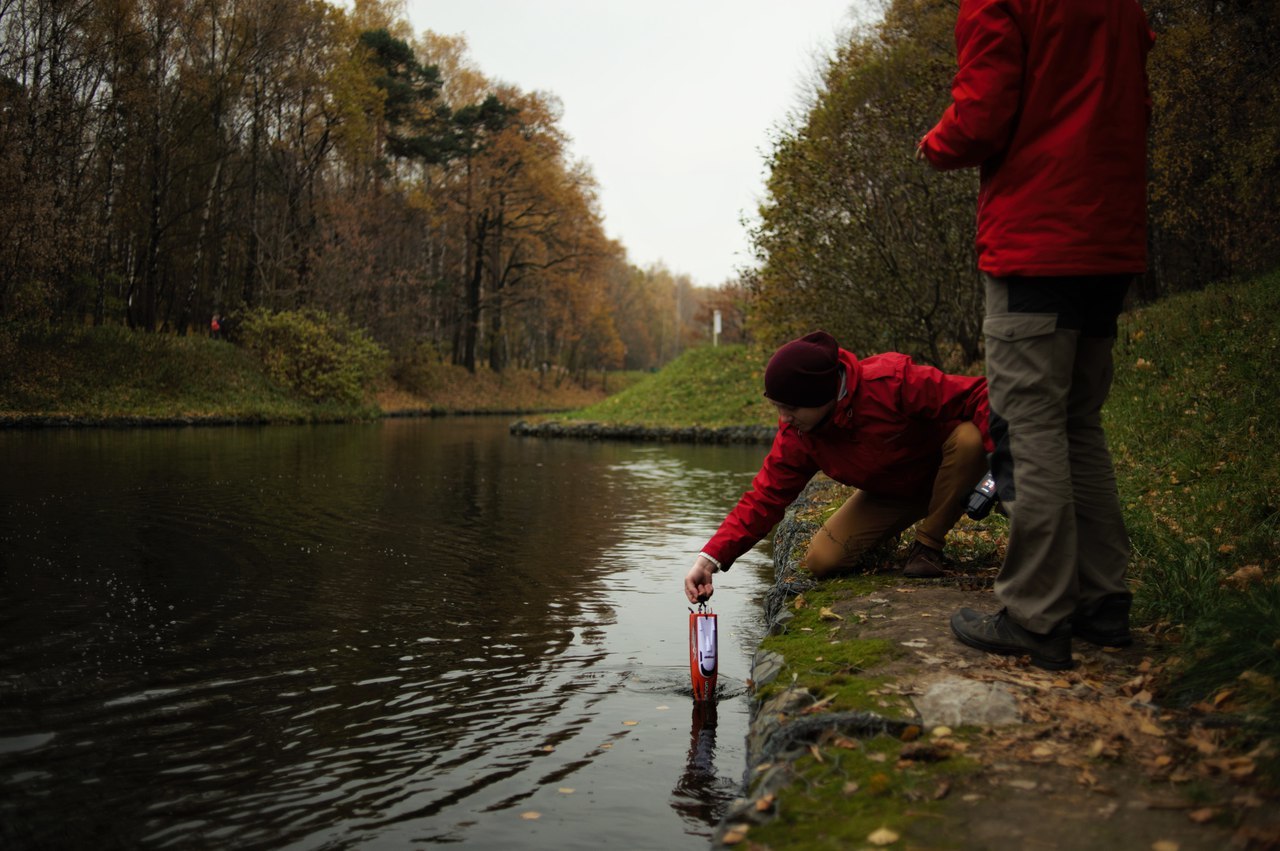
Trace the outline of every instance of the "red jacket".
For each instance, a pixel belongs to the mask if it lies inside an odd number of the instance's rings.
[[[970,420],[979,427],[988,451],[993,450],[988,427],[989,408],[985,378],[950,375],[932,367],[916,365],[910,357],[895,352],[871,356],[859,362],[853,353],[840,349],[840,359],[845,371],[847,391],[826,423],[809,434],[781,426],[749,492],[745,493],[703,550],[725,568],[769,533],[815,473],[822,471],[836,481],[874,494],[895,497],[929,497],[941,458],[941,446],[959,424]]]
[[[1151,109],[1144,63],[1154,38],[1137,0],[961,0],[955,34],[959,67],[952,86],[953,103],[920,144],[931,165],[944,170],[981,165],[977,236],[980,268],[994,276],[1026,275],[1047,276],[1140,273],[1146,268],[1146,134]]]

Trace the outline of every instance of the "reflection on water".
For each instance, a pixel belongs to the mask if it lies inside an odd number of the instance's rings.
[[[672,805],[690,824],[716,824],[721,814],[718,804],[723,798],[723,782],[716,768],[717,701],[693,701],[692,706],[692,718],[690,728],[690,739],[685,769],[672,792]]]
[[[717,584],[721,634],[721,701],[706,713],[691,705],[687,664],[687,609],[679,581],[697,549],[751,479],[763,447],[691,447],[549,441],[510,437],[500,420],[468,419],[333,427],[0,433],[0,709],[0,846],[395,848],[433,842],[518,846],[699,848],[738,788],[744,761],[746,665],[760,635],[758,598],[770,574],[765,556],[753,553]]]

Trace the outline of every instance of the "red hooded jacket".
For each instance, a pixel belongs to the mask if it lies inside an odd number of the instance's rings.
[[[941,459],[941,447],[958,425],[969,420],[980,428],[988,452],[993,449],[988,426],[989,409],[985,377],[952,376],[932,367],[915,364],[910,357],[895,352],[871,356],[859,362],[854,354],[841,348],[839,355],[846,379],[846,391],[826,423],[808,434],[781,424],[770,451],[752,484],[703,550],[725,568],[769,533],[815,473],[820,471],[839,482],[877,495],[906,498],[929,496]]]
[[[1151,106],[1144,63],[1154,38],[1137,0],[961,0],[955,34],[959,67],[952,86],[953,103],[920,144],[931,165],[944,170],[981,165],[977,236],[980,269],[994,276],[1055,276],[1142,273],[1146,266],[1146,135]]]

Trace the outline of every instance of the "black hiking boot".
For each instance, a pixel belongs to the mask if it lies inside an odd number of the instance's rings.
[[[904,567],[904,577],[920,579],[929,578],[938,578],[945,575],[944,556],[942,552],[919,541],[914,541],[908,553],[908,557]]]
[[[988,652],[1007,655],[1028,656],[1033,664],[1049,670],[1063,670],[1073,667],[1071,652],[1071,626],[1064,621],[1048,634],[1034,633],[1012,621],[1004,609],[993,615],[987,615],[965,608],[952,617],[951,626],[956,637],[963,643]]]
[[[1105,647],[1126,647],[1132,644],[1133,639],[1129,629],[1129,616],[1133,595],[1125,591],[1105,596],[1077,610],[1071,620],[1072,634],[1093,644]]]

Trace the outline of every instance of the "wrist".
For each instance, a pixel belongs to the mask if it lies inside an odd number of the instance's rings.
[[[723,569],[720,561],[708,554],[704,551],[699,554],[701,558],[706,559],[711,565],[711,571],[713,574],[719,572]]]

